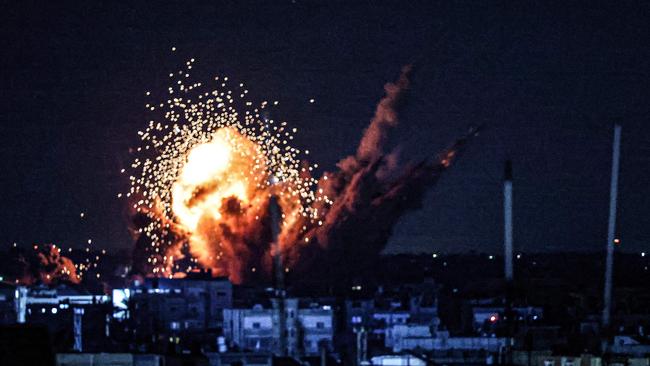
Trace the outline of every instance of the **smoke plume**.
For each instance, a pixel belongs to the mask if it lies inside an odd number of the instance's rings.
[[[11,251],[9,255],[13,257],[10,261],[11,265],[7,270],[8,277],[15,278],[18,283],[29,285],[36,283],[53,284],[61,282],[79,283],[80,281],[73,261],[66,257],[61,255],[61,249],[52,243],[47,245],[34,245],[33,250],[26,250],[26,251],[15,249]]]
[[[385,84],[385,95],[378,104],[374,116],[365,130],[355,154],[343,158],[337,165],[337,170],[325,173],[316,182],[308,164],[280,165],[293,159],[295,155],[278,155],[279,148],[264,149],[265,144],[281,143],[285,135],[269,136],[270,125],[262,124],[263,138],[224,122],[223,126],[209,119],[205,123],[218,127],[199,144],[188,146],[182,128],[174,136],[173,144],[163,145],[170,135],[166,135],[156,147],[171,146],[166,156],[178,157],[174,159],[158,159],[152,174],[142,174],[152,180],[133,188],[133,193],[145,188],[154,201],[160,196],[172,197],[165,208],[160,204],[138,207],[134,219],[134,232],[137,238],[134,254],[134,267],[137,272],[162,276],[183,276],[188,271],[199,268],[212,269],[214,274],[227,276],[235,283],[267,281],[273,274],[273,257],[276,253],[268,208],[271,197],[276,196],[283,215],[278,241],[284,269],[290,277],[303,279],[322,278],[328,281],[340,281],[362,271],[374,261],[384,248],[396,223],[404,213],[419,208],[426,191],[433,186],[468,138],[475,134],[475,130],[458,140],[434,159],[400,164],[397,153],[385,153],[384,148],[390,130],[398,125],[398,111],[409,85],[410,66],[405,66],[396,82]],[[189,106],[176,101],[173,108],[181,105],[192,110],[194,116],[205,110],[212,113],[213,105],[199,103]],[[191,120],[198,130],[187,129],[189,138],[199,133],[200,123]],[[141,134],[146,137],[156,132],[153,127]],[[168,166],[178,167],[175,174],[169,174]],[[178,151],[178,146],[187,146],[187,150]],[[307,187],[313,182],[316,193]],[[278,131],[278,135],[285,129],[282,123]],[[161,194],[153,195],[159,185]],[[259,151],[273,151],[265,155]]]

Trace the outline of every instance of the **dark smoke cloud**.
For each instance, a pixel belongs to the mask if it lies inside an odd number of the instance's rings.
[[[402,71],[397,81],[384,86],[386,94],[379,102],[374,115],[363,135],[355,154],[342,159],[337,165],[338,171],[324,173],[317,186],[331,202],[314,201],[313,205],[320,213],[320,223],[303,218],[283,227],[279,239],[283,264],[289,271],[290,283],[315,282],[343,284],[372,264],[385,247],[399,218],[405,213],[419,208],[428,189],[434,185],[468,138],[475,134],[474,129],[434,159],[401,165],[396,151],[385,153],[384,148],[389,131],[398,125],[398,110],[409,86],[411,67],[407,65]],[[257,206],[245,206],[232,196],[222,206],[222,216],[219,221],[207,219],[200,222],[200,231],[210,249],[208,261],[221,261],[211,268],[218,267],[236,283],[251,283],[268,282],[273,273],[271,224],[267,201]],[[159,263],[170,255],[188,261],[187,242],[182,233],[174,232],[172,222],[170,228],[157,234],[167,246],[158,252],[146,235],[138,235],[134,253],[134,270],[141,274],[151,274],[153,256]],[[145,228],[151,219],[145,214],[141,213],[134,216],[135,229]],[[195,198],[199,198],[203,192],[196,192]],[[188,267],[182,263],[181,271]]]
[[[10,265],[6,270],[7,277],[15,278],[19,283],[28,285],[36,283],[54,284],[59,282],[78,283],[80,282],[76,269],[72,260],[60,254],[61,249],[55,245],[50,244],[46,245],[36,245],[31,249],[27,250],[17,249],[10,251]]]
[[[409,85],[408,76],[412,68],[407,66],[403,70],[398,80],[385,86],[386,95],[379,103],[374,117],[365,131],[356,153],[341,160],[338,165],[339,170],[325,175],[319,182],[319,188],[323,189],[333,202],[331,206],[322,208],[325,213],[323,226],[313,227],[308,236],[313,237],[311,245],[287,246],[290,252],[285,256],[293,261],[297,273],[310,273],[310,276],[295,276],[299,278],[315,280],[324,279],[328,282],[341,284],[356,274],[361,274],[367,266],[372,264],[385,247],[399,218],[406,212],[420,208],[425,194],[438,180],[441,174],[449,165],[467,139],[475,135],[477,130],[473,129],[433,160],[407,164],[401,170],[397,153],[384,154],[383,150],[388,132],[398,124],[397,110]]]
[[[356,156],[344,159],[339,165],[343,171],[347,169],[346,162],[352,160],[358,164],[367,163],[380,157],[382,153],[382,149],[389,131],[393,127],[397,126],[398,120],[397,109],[404,97],[404,93],[409,86],[409,76],[413,67],[408,65],[403,68],[398,80],[394,83],[389,83],[384,86],[386,96],[379,101],[373,118],[364,133],[357,150]]]

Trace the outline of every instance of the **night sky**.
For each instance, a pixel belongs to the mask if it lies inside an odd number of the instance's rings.
[[[295,1],[207,2],[195,5],[185,2],[123,4],[107,1],[62,5],[57,2],[17,2],[1,5],[0,170],[0,245],[52,243],[81,248],[91,237],[95,248],[130,248],[133,242],[128,232],[128,202],[115,196],[128,188],[128,176],[119,173],[130,164],[129,148],[138,145],[137,131],[147,124],[145,91],[165,91],[169,74],[190,58],[196,58],[195,75],[205,80],[219,73],[246,84],[255,98],[281,101],[273,113],[299,129],[294,145],[311,150],[311,159],[330,171],[339,159],[354,152],[387,82],[395,79],[403,65],[413,63],[412,86],[390,145],[400,146],[403,161],[431,158],[471,126],[485,123],[485,129],[426,198],[423,209],[405,216],[396,228],[389,251],[499,251],[502,239],[501,182],[505,158],[514,160],[515,251],[573,250],[605,250],[613,123],[623,124],[618,233],[625,251],[650,250],[650,133],[647,126],[650,109],[650,8],[647,4],[623,8],[541,2],[527,6],[506,2],[385,2],[377,1],[325,2]]]

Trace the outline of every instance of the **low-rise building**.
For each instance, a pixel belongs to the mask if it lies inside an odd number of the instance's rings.
[[[55,350],[76,351],[95,350],[105,346],[105,341],[110,335],[109,322],[111,311],[110,297],[100,293],[93,294],[78,286],[60,284],[56,286],[37,285],[29,287],[17,286],[13,297],[15,309],[15,322],[46,327],[52,338]]]
[[[646,343],[641,341],[639,337],[619,335],[615,336],[613,341],[609,348],[609,351],[614,354],[627,355],[637,357],[646,357],[650,356],[650,343]]]
[[[118,289],[113,291],[113,298],[115,310],[114,316],[124,320],[128,318],[135,331],[137,343],[148,343],[150,339],[155,343],[163,343],[167,341],[177,344],[181,341],[193,341],[197,340],[209,345],[216,345],[217,337],[222,333],[223,321],[223,309],[232,307],[232,283],[226,278],[220,277],[212,278],[209,273],[197,273],[181,279],[149,278],[129,289]]]
[[[5,325],[17,323],[16,303],[15,300],[17,292],[18,294],[17,286],[8,282],[0,281],[0,325]]]
[[[373,298],[345,300],[345,317],[348,330],[365,329],[371,337],[383,342],[387,330],[395,325],[405,324],[413,322],[438,325],[439,323],[436,294],[436,287],[432,282],[416,285],[405,285],[387,290],[381,286]]]
[[[386,331],[385,346],[396,352],[419,349],[425,351],[447,351],[451,350],[472,351],[481,351],[489,353],[500,353],[508,342],[508,338],[486,337],[451,337],[447,331],[436,330],[436,326],[417,324],[406,324],[402,325],[395,325]]]
[[[296,355],[318,355],[322,348],[331,349],[333,341],[334,330],[333,312],[331,306],[312,303],[304,303],[297,299],[273,299],[271,305],[266,307],[259,303],[250,308],[224,309],[224,335],[230,348],[256,352],[272,352],[277,354]],[[281,319],[280,312],[284,309],[284,319]],[[280,326],[282,321],[285,321],[284,327]]]

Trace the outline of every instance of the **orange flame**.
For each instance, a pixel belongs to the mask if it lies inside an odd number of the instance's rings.
[[[289,146],[296,129],[263,116],[268,105],[265,100],[256,108],[237,111],[233,106],[237,94],[250,107],[243,84],[239,84],[238,92],[214,90],[200,94],[194,99],[176,97],[158,105],[165,110],[164,123],[150,121],[148,128],[139,132],[144,146],[136,151],[154,151],[155,157],[137,157],[131,166],[137,171],[131,177],[131,190],[125,195],[138,197],[133,206],[139,235],[134,254],[139,260],[148,259],[137,271],[169,277],[201,267],[212,269],[214,274],[228,277],[235,283],[270,278],[273,252],[271,222],[268,212],[270,197],[276,196],[283,212],[278,242],[285,270],[302,273],[317,261],[327,274],[335,268],[360,267],[383,249],[399,216],[406,211],[416,208],[427,188],[435,183],[440,173],[448,167],[467,138],[461,138],[436,161],[401,167],[395,153],[385,155],[383,148],[389,130],[397,124],[396,109],[407,86],[410,67],[405,67],[397,82],[385,85],[386,95],[381,101],[356,153],[340,161],[337,171],[326,173],[318,180],[311,177],[313,166],[297,158],[301,151]],[[224,88],[228,79],[216,77]],[[181,90],[185,90],[184,81],[178,80]],[[196,82],[190,89],[201,85]]]
[[[273,176],[266,158],[260,146],[233,128],[223,127],[215,131],[210,141],[196,145],[188,151],[186,161],[172,186],[172,212],[178,224],[181,236],[188,242],[191,255],[204,267],[212,269],[216,275],[229,275],[234,282],[242,281],[241,273],[247,271],[248,258],[255,250],[268,251],[268,243],[261,239],[263,228],[259,219],[265,217],[269,199],[272,194],[278,195],[285,222],[283,227],[290,227],[300,214],[301,202],[287,192],[293,192],[296,187],[289,187],[290,182],[271,184]],[[257,244],[260,248],[251,248],[251,243]]]

